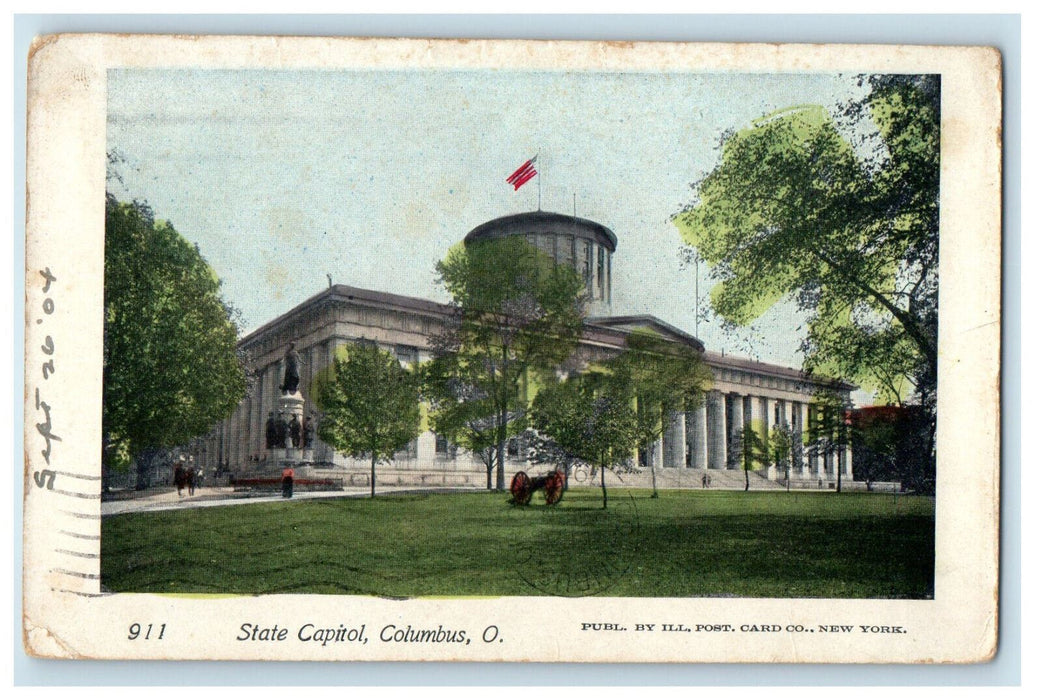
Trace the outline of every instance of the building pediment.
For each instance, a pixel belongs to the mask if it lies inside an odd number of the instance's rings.
[[[688,345],[695,348],[700,352],[704,352],[705,348],[702,342],[692,335],[652,315],[631,315],[627,316],[591,317],[586,319],[586,324],[597,327],[628,331],[650,331],[668,340]]]

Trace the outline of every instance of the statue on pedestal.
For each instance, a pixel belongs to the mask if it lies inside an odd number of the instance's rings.
[[[301,424],[296,414],[293,415],[289,425],[289,429],[290,437],[293,448],[299,448],[301,443]]]
[[[281,411],[276,421],[276,447],[283,448],[286,446],[286,441],[288,430],[288,424],[284,415]]]
[[[272,449],[278,446],[278,430],[273,412],[269,412],[269,416],[267,420],[265,431],[266,449]]]
[[[293,394],[297,392],[300,379],[300,357],[295,348],[295,343],[291,342],[284,358],[285,364],[284,376],[281,390],[283,394]]]
[[[312,450],[315,429],[311,416],[307,416],[304,421],[302,429],[303,435],[303,449],[308,450]]]

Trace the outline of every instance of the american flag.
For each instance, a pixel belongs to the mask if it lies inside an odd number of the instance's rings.
[[[537,156],[528,160],[507,178],[506,182],[514,186],[515,191],[538,174],[534,166]]]

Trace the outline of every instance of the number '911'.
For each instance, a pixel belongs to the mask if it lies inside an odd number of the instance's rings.
[[[128,639],[133,641],[142,638],[146,640],[153,639],[162,639],[166,627],[165,623],[160,624],[154,631],[154,624],[150,623],[144,628],[138,623],[132,623],[129,628]],[[144,632],[142,637],[143,628]]]

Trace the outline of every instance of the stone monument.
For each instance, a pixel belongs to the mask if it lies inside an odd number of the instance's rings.
[[[273,454],[279,465],[286,463],[292,464],[296,469],[303,458],[303,450],[301,449],[300,432],[304,417],[304,407],[305,401],[299,391],[301,360],[294,343],[290,343],[284,358],[284,372],[280,395],[277,400],[277,410],[283,429],[279,431],[283,439]]]

